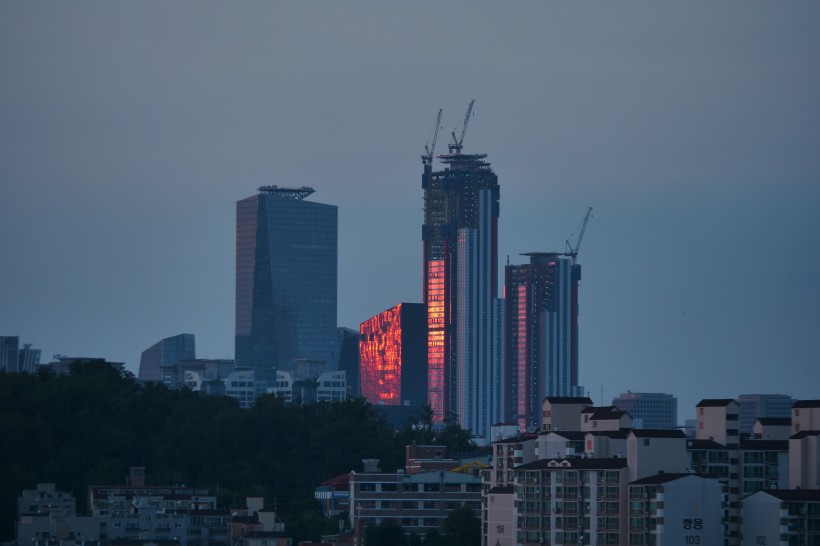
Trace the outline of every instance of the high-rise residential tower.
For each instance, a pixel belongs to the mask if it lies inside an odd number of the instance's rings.
[[[545,397],[575,397],[583,395],[583,388],[578,385],[578,286],[581,274],[581,267],[568,258],[558,253],[528,253],[530,264],[507,265],[505,269],[505,382],[506,420],[518,423],[521,428],[541,427],[541,404]]]
[[[503,418],[502,343],[502,306],[497,297],[497,247],[499,204],[499,179],[485,160],[487,154],[462,154],[460,142],[450,145],[450,153],[438,156],[445,168],[440,171],[433,171],[432,154],[425,155],[422,185],[424,190],[423,261],[423,298],[428,310],[428,400],[436,420],[442,420],[453,414],[457,415],[461,425],[478,434],[489,435],[490,426]]]
[[[236,329],[235,344],[237,365],[256,369],[258,378],[269,380],[276,378],[272,370],[294,370],[296,360],[319,361],[329,370],[335,366],[337,305],[337,253],[338,209],[334,206],[304,200],[315,191],[310,187],[290,188],[263,186],[258,194],[237,202],[236,261]]]

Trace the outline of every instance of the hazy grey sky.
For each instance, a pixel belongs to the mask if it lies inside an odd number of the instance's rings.
[[[161,338],[184,332],[195,333],[199,358],[233,357],[235,202],[267,184],[314,186],[314,200],[340,206],[339,324],[351,327],[399,301],[421,301],[421,155],[440,107],[445,109],[439,151],[474,97],[477,105],[465,139],[465,152],[487,152],[501,184],[500,263],[523,252],[561,250],[589,206],[596,208],[581,249],[581,380],[597,403],[627,390],[676,393],[682,421],[701,397],[733,397],[743,393],[784,393],[803,398],[820,398],[820,4],[816,2],[620,2],[616,3],[560,2],[41,2],[6,0],[0,4],[0,271],[0,335],[17,335],[50,355],[101,356],[137,368],[140,352]]]

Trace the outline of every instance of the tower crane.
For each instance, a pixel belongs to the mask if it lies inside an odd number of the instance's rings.
[[[455,134],[455,129],[452,131],[453,143],[447,145],[451,153],[455,150],[457,154],[461,152],[463,140],[466,132],[469,121],[470,120],[475,99],[473,99],[469,104],[464,120],[460,138],[457,138]]]
[[[424,164],[431,164],[435,148],[437,137],[439,131],[440,125],[443,109],[440,109],[438,112],[436,124],[431,144],[429,148],[425,143],[425,154],[422,155],[422,160]]]
[[[576,265],[576,260],[588,222],[592,214],[593,208],[589,207],[582,223],[579,235],[574,247],[570,243],[569,239],[566,240],[566,252],[563,254],[572,258],[572,265]]]

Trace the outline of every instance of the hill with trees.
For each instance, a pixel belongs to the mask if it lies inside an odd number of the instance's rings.
[[[139,384],[131,373],[120,371],[103,361],[72,365],[71,373],[63,376],[41,371],[37,375],[0,372],[0,540],[13,540],[17,498],[23,489],[33,489],[37,483],[56,483],[59,490],[72,491],[78,501],[78,513],[86,513],[88,485],[123,485],[130,466],[146,466],[147,485],[184,485],[209,489],[222,508],[243,506],[246,496],[263,496],[269,504],[275,501],[290,536],[297,539],[315,539],[324,528],[335,529],[335,521],[325,521],[313,496],[314,488],[327,479],[360,467],[362,458],[379,458],[384,470],[393,470],[404,465],[404,446],[413,441],[420,443],[440,441],[456,451],[469,448],[469,434],[453,423],[434,437],[430,428],[406,426],[398,432],[388,425],[365,399],[352,399],[339,403],[319,403],[303,406],[285,404],[281,397],[261,395],[252,409],[240,409],[236,400],[184,390],[171,390],[157,383]]]

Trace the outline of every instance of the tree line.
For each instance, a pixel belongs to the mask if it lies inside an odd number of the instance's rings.
[[[160,384],[138,382],[130,372],[119,370],[103,361],[72,365],[69,375],[57,375],[43,371],[33,374],[0,372],[0,540],[13,540],[17,498],[24,489],[34,489],[37,483],[55,483],[58,489],[74,493],[80,515],[87,512],[88,485],[124,485],[130,466],[146,466],[146,485],[183,485],[208,489],[217,496],[219,508],[242,507],[247,496],[261,496],[276,507],[285,523],[288,536],[298,540],[317,540],[320,534],[338,529],[337,522],[325,520],[312,496],[315,487],[329,478],[360,468],[362,458],[378,458],[387,472],[403,467],[405,444],[441,442],[456,451],[470,448],[469,433],[453,423],[437,434],[429,426],[415,427],[409,424],[396,431],[362,397],[338,403],[324,402],[302,406],[285,404],[281,397],[260,395],[252,409],[241,409],[234,399],[184,390],[171,390]],[[372,533],[392,531],[375,528]]]

